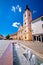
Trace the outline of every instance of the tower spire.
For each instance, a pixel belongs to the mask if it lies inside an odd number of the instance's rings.
[[[26,9],[24,9],[27,10],[27,9],[30,10],[28,7],[28,5],[26,5]]]

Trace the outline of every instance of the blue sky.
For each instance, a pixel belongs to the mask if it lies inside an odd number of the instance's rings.
[[[9,34],[12,34],[18,31],[18,28],[20,24],[23,24],[23,14],[25,10],[26,6],[26,3],[30,9],[32,13],[32,20],[42,15],[43,15],[43,0],[0,0],[0,34],[4,35],[5,36]]]

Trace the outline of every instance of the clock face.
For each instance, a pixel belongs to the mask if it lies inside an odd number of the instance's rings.
[[[41,17],[42,22],[43,21],[43,17]]]

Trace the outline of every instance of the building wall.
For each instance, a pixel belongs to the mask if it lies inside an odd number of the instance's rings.
[[[28,9],[24,12],[23,17],[24,21],[23,24],[24,30],[24,34],[23,39],[26,40],[32,40],[32,33],[31,28],[31,24],[32,18],[31,13]]]
[[[43,20],[42,22],[40,18],[37,22],[37,20],[33,22],[35,23],[32,23],[32,34],[34,35],[35,34],[39,34],[43,33],[43,26],[42,28]]]
[[[17,37],[19,40],[23,40],[23,26],[20,26],[20,27],[18,31]]]
[[[23,15],[23,26],[20,26],[19,30],[18,28],[18,36],[17,34],[18,39],[23,40],[30,40],[31,41],[32,40],[32,36],[31,25],[32,18],[30,10],[26,9],[26,10]]]
[[[17,39],[17,34],[12,34],[11,36],[10,34],[10,39],[14,39],[12,40]]]
[[[33,40],[39,41],[43,42],[43,16],[41,16],[41,17],[33,21],[31,25],[32,25],[32,30]]]

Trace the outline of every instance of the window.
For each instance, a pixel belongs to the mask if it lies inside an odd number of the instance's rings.
[[[26,25],[26,22],[25,23]]]
[[[25,31],[26,33],[26,30]]]
[[[43,25],[42,23],[42,27],[43,29]]]
[[[31,24],[31,22],[28,23]]]
[[[30,17],[30,12],[29,15]]]
[[[26,35],[25,38],[26,40]]]
[[[42,22],[43,21],[43,17],[41,17]]]
[[[26,13],[25,16],[26,18]]]

